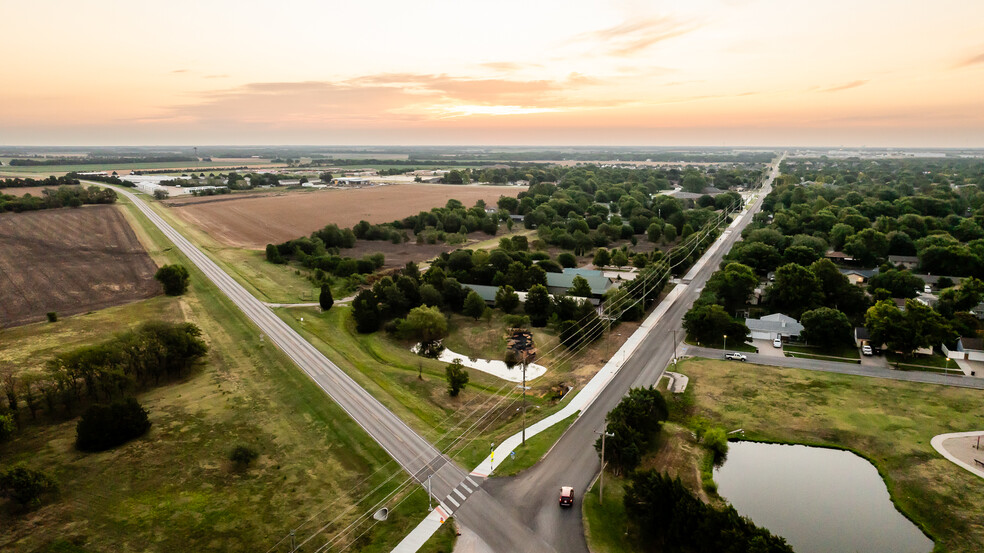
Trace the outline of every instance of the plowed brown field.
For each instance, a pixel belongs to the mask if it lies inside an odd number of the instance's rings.
[[[444,205],[450,199],[458,199],[468,208],[481,198],[492,207],[501,195],[516,196],[524,187],[407,184],[368,187],[355,189],[334,189],[283,193],[179,199],[168,203],[177,216],[203,230],[217,241],[228,246],[259,249],[270,243],[279,243],[309,234],[333,222],[343,228],[350,228],[361,220],[376,223],[388,222]]]
[[[160,286],[153,278],[156,266],[141,245],[117,206],[99,205],[73,209],[56,209],[33,212],[0,214],[0,328],[44,320],[47,312],[53,311],[61,315],[69,315],[103,308],[153,296],[161,292]]]

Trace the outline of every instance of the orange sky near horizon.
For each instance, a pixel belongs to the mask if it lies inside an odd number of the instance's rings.
[[[887,0],[807,2],[736,0],[557,2],[505,0],[494,4],[442,0],[417,3],[378,1],[354,3],[287,0],[275,3],[176,0],[165,4],[116,0],[39,0],[5,7],[0,46],[0,144],[73,145],[201,144],[396,144],[777,145],[984,147],[984,2]]]

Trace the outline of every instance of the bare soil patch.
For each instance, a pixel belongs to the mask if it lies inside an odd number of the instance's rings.
[[[60,209],[23,213],[0,214],[0,327],[9,327],[44,320],[47,312],[53,311],[62,316],[100,309],[154,296],[161,292],[160,286],[153,278],[156,267],[117,207],[108,204],[74,209]]]
[[[55,189],[58,187],[44,186],[39,187],[18,187],[0,188],[0,194],[2,194],[20,197],[29,194],[36,197],[42,196],[42,191],[46,189]]]
[[[226,196],[220,199],[208,197],[167,202],[179,218],[200,228],[218,242],[228,246],[259,249],[270,243],[278,243],[306,235],[332,222],[344,228],[353,226],[361,220],[377,223],[389,222],[443,205],[453,197],[469,207],[480,199],[493,206],[501,195],[515,196],[525,188],[516,187],[403,184],[351,189],[332,189],[269,194],[257,194],[246,197]]]

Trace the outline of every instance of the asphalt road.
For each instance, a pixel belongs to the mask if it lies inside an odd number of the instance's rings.
[[[917,371],[904,371],[895,369],[823,360],[776,356],[750,353],[745,353],[748,362],[757,364],[860,376],[890,379],[894,380],[980,389],[984,389],[984,379],[962,376],[953,376],[954,373],[961,374],[959,369],[953,369],[950,376],[936,373]],[[709,358],[722,358],[726,350],[687,346],[686,355]]]
[[[505,551],[549,552],[554,550],[515,518],[515,514],[479,488],[482,483],[480,478],[472,477],[441,453],[373,397],[326,357],[238,283],[134,194],[118,188],[113,189],[129,199],[152,222],[225,294],[252,320],[266,337],[283,351],[384,449],[409,474],[422,484],[432,475],[431,489],[447,512],[461,511],[455,514],[459,521],[471,528],[487,543],[495,543]]]
[[[721,235],[718,247],[710,253],[691,279],[685,290],[671,306],[615,377],[598,397],[572,425],[539,464],[515,477],[488,479],[484,488],[503,503],[513,506],[534,532],[560,552],[588,553],[579,504],[573,509],[560,509],[558,503],[560,486],[574,486],[580,500],[600,470],[600,461],[593,445],[598,436],[596,432],[603,430],[605,416],[632,387],[647,386],[657,383],[674,354],[673,330],[682,342],[682,319],[710,276],[716,271],[722,259],[760,208],[762,201],[771,189],[771,177],[740,223]],[[510,551],[499,544],[486,542],[492,550],[503,553]]]

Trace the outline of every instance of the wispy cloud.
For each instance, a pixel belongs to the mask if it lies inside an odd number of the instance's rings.
[[[961,68],[980,64],[984,64],[984,52],[975,56],[966,59],[956,65],[955,68]]]
[[[229,75],[225,74],[213,74],[209,75],[205,75],[204,78],[209,79],[216,79],[229,78]]]
[[[543,66],[537,63],[509,62],[502,61],[504,62],[488,62],[479,64],[482,68],[490,69],[497,72],[510,73],[520,71],[524,69],[535,68],[542,68]]]
[[[223,122],[239,121],[248,124],[289,125],[371,125],[431,120],[444,117],[522,115],[621,105],[625,103],[583,98],[577,91],[600,84],[598,79],[576,73],[559,80],[478,79],[440,74],[382,73],[341,81],[263,82],[199,93],[192,103],[169,107],[142,122],[174,121]]]
[[[183,73],[187,73],[190,71],[187,69],[178,69],[170,71],[173,74]]]
[[[627,20],[617,25],[603,29],[582,34],[574,37],[574,41],[586,41],[598,43],[600,48],[607,54],[615,56],[631,56],[647,49],[661,42],[687,34],[698,29],[701,25],[694,21],[665,16],[634,20]]]
[[[857,80],[848,83],[827,88],[820,89],[823,92],[836,92],[855,88],[860,87],[868,83],[870,80]]]

